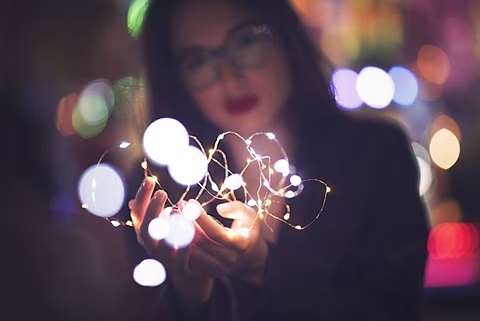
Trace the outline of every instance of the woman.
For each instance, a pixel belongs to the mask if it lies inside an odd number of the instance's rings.
[[[423,283],[427,229],[423,206],[417,191],[417,171],[407,139],[399,129],[385,124],[354,120],[338,112],[326,81],[321,75],[322,61],[298,19],[285,0],[172,0],[152,1],[144,28],[147,78],[156,117],[170,116],[178,119],[203,142],[213,142],[220,131],[233,130],[244,136],[260,131],[273,131],[285,147],[302,176],[323,179],[332,187],[325,210],[315,224],[301,232],[282,224],[274,225],[271,232],[257,224],[247,238],[227,237],[222,227],[203,212],[196,222],[196,238],[189,248],[176,251],[152,241],[148,235],[148,224],[164,207],[166,195],[163,191],[153,194],[154,183],[146,179],[130,205],[138,239],[151,255],[166,264],[169,277],[158,298],[159,304],[152,316],[159,320],[179,319],[254,320],[418,320]],[[238,170],[246,158],[244,145],[233,139],[226,141],[229,156]],[[317,210],[319,196],[306,194],[310,198],[302,202],[296,215],[302,216]],[[221,217],[234,218],[240,202],[216,208]],[[274,153],[264,144],[262,152]],[[249,185],[254,174],[244,177]]]

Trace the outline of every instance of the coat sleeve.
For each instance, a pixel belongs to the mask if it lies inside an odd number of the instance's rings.
[[[393,127],[387,127],[380,142],[375,148],[377,156],[372,165],[375,172],[369,185],[371,198],[368,202],[366,220],[357,249],[360,268],[356,269],[347,282],[340,284],[333,282],[325,287],[325,302],[323,302],[325,320],[388,321],[413,321],[419,319],[423,288],[423,279],[427,252],[426,247],[428,232],[425,209],[418,192],[418,170],[409,141],[400,129]]]

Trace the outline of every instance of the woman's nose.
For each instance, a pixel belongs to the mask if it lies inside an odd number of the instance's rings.
[[[236,66],[235,62],[230,59],[226,57],[222,59],[219,59],[217,63],[219,64],[217,65],[218,71],[218,76],[220,81],[225,83],[236,82],[241,79],[242,79],[244,75],[241,69],[237,66]]]

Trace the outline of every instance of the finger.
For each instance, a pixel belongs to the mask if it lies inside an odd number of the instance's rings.
[[[153,245],[153,240],[150,236],[148,232],[148,227],[151,221],[158,216],[163,209],[167,198],[167,196],[165,192],[159,189],[154,195],[147,208],[144,216],[141,222],[140,227],[140,234],[142,239],[144,243],[147,247]]]
[[[231,202],[222,203],[217,206],[217,211],[219,215],[225,218],[231,219],[244,220],[250,220],[251,223],[256,216],[256,212],[250,207],[242,202],[238,201],[229,201]]]
[[[226,229],[220,224],[205,212],[205,210],[198,204],[200,208],[200,216],[196,220],[196,222],[201,229],[209,238],[218,243],[223,244],[228,243],[228,235]],[[190,202],[196,202],[195,200]]]
[[[130,205],[132,205],[132,211],[139,221],[142,221],[149,203],[151,196],[155,186],[155,182],[153,178],[147,176],[144,180],[142,184],[138,190],[134,202]]]

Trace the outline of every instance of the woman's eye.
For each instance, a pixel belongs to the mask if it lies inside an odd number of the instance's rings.
[[[191,71],[200,68],[205,65],[208,61],[208,56],[204,53],[197,53],[199,54],[194,54],[189,56],[189,57],[184,60],[184,65],[186,69]]]

